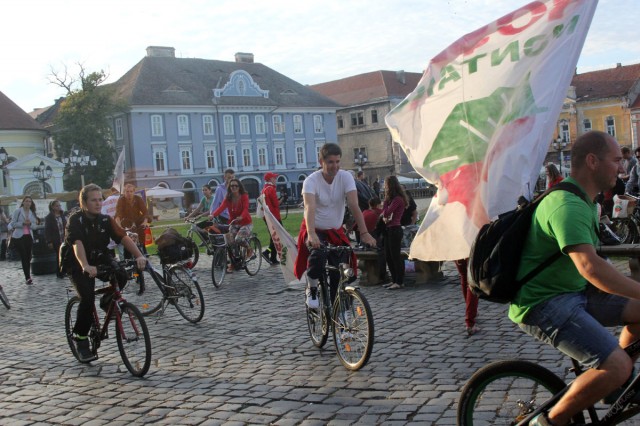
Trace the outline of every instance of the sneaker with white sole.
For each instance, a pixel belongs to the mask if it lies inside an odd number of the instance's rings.
[[[310,288],[308,287],[306,291],[306,305],[307,305],[309,309],[318,309],[319,307],[319,302],[317,292],[317,288]]]

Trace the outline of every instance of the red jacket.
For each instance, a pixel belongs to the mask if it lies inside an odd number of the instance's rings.
[[[262,190],[262,194],[264,195],[265,202],[273,216],[279,221],[281,221],[281,218],[278,198],[275,185],[270,182],[266,182]]]
[[[229,222],[237,218],[241,219],[233,225],[245,226],[252,223],[251,215],[249,213],[249,199],[248,194],[244,193],[238,202],[229,202],[227,198],[225,198],[220,206],[213,212],[212,216],[218,216],[227,208],[229,212]]]

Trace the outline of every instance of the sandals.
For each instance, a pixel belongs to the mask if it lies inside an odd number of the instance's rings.
[[[387,289],[392,290],[400,289],[404,288],[404,285],[402,284],[394,283],[388,287],[387,288]]]
[[[482,330],[476,325],[475,325],[471,327],[466,327],[466,331],[468,336],[471,336],[480,332]]]

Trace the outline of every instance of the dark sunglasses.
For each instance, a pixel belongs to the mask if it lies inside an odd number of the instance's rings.
[[[239,188],[239,185],[234,184],[229,186],[231,187],[229,188],[235,188],[233,187],[238,188]]]

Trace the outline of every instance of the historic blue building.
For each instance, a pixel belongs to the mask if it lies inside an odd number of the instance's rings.
[[[253,200],[259,193],[265,171],[279,173],[279,189],[286,189],[293,199],[300,198],[301,182],[319,166],[317,159],[318,150],[325,142],[337,142],[336,111],[339,105],[328,98],[253,60],[253,53],[236,53],[234,62],[188,58],[176,58],[174,47],[147,47],[147,56],[112,85],[117,97],[128,102],[131,108],[126,114],[114,117],[113,126],[116,149],[125,149],[127,178],[140,187],[162,186],[186,192],[185,207],[199,199],[201,185],[208,183],[214,186],[220,183],[225,169],[233,168]]]

